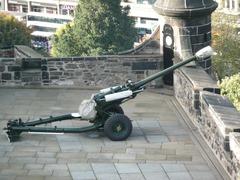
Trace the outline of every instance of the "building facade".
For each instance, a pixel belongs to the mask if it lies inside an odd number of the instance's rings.
[[[134,18],[136,23],[135,26],[138,30],[139,40],[141,43],[141,38],[148,36],[154,31],[158,24],[159,15],[153,10],[153,4],[154,4],[156,0],[123,0],[121,4],[123,6],[129,6],[131,9],[129,15],[130,16]]]
[[[1,9],[7,11],[22,13],[37,12],[42,13],[57,14],[68,15],[73,14],[74,9],[77,4],[77,1],[75,0],[65,1],[67,0],[53,0],[49,1],[45,0],[0,0],[1,4]]]
[[[48,37],[53,35],[57,28],[70,21],[73,20],[74,10],[77,6],[78,0],[50,0],[52,1],[44,0],[0,0],[0,10],[7,11],[15,16],[19,19],[26,21],[27,25],[33,28],[33,32],[32,35],[38,37]],[[156,0],[122,0],[122,6],[130,6],[131,10],[129,15],[135,19],[136,23],[136,28],[138,29],[138,33],[140,37],[144,36],[153,32],[158,23],[158,14],[153,10],[152,5]]]
[[[218,10],[223,11],[226,13],[234,14],[239,15],[240,13],[240,0],[216,0],[216,1],[218,4],[219,5]]]

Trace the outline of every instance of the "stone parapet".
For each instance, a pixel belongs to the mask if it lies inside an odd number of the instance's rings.
[[[183,67],[178,70],[175,71],[174,80],[174,90],[175,96],[181,104],[185,110],[196,122],[199,121],[200,109],[200,91],[204,91],[202,90],[213,92],[219,92],[219,88],[217,87],[217,83],[211,79],[211,77],[201,68],[200,68]]]
[[[233,171],[232,162],[230,154],[229,141],[229,134],[232,132],[240,132],[240,114],[232,104],[227,98],[213,93],[201,92],[201,132],[208,143],[213,150],[220,161],[226,169],[230,175],[233,175]]]
[[[219,90],[216,82],[211,79],[202,69],[197,69],[184,67],[176,71],[174,76],[175,96],[189,116],[193,123],[198,128],[200,133],[203,137],[231,178],[234,179],[240,179],[238,173],[240,166],[240,158],[239,154],[240,146],[239,142],[240,140],[240,119],[240,114],[232,104],[228,98],[219,95]]]
[[[89,87],[105,87],[125,83],[129,78],[133,81],[137,81],[157,72],[163,68],[162,61],[162,57],[159,55],[118,55],[114,56],[83,57],[65,58],[26,58],[20,59],[8,58],[0,59],[0,86],[13,85],[25,86],[28,85],[53,86],[66,86]],[[149,84],[152,86],[162,86],[161,80],[157,80]]]
[[[240,179],[240,133],[230,133],[229,136],[230,147],[232,162],[233,175],[232,175],[234,180],[236,180]]]
[[[14,55],[13,48],[7,48],[5,49],[0,49],[0,57],[4,57],[8,58],[9,57],[13,57]]]

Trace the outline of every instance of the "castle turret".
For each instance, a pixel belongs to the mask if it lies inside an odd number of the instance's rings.
[[[160,39],[161,50],[160,50],[163,55],[164,59],[164,67],[166,68],[172,65],[174,61],[186,59],[186,58],[191,56],[200,49],[211,44],[211,16],[212,12],[216,9],[218,5],[215,1],[211,0],[157,0],[154,5],[154,9],[160,16],[160,33],[161,41]],[[202,60],[199,64],[209,73],[211,72],[211,58]],[[165,77],[165,83],[170,84],[172,83],[172,75],[167,76],[169,77]]]

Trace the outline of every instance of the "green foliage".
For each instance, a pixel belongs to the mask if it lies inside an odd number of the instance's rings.
[[[0,48],[13,46],[14,45],[30,45],[31,39],[31,30],[28,28],[27,28],[25,24],[19,21],[14,17],[8,14],[4,13],[0,13]]]
[[[132,48],[134,41],[136,37],[136,31],[134,27],[134,21],[128,17],[129,8],[122,8],[120,5],[121,0],[79,0],[79,3],[76,9],[75,17],[72,25],[67,26],[61,31],[56,34],[52,44],[53,44],[53,49],[52,56],[76,56],[93,55],[110,54],[114,54],[118,52]]]
[[[218,79],[220,80],[226,76],[230,76],[239,72],[240,66],[240,38],[238,34],[237,35],[236,22],[238,17],[237,16],[227,15],[219,13],[214,13],[212,21],[213,26],[213,47],[217,53],[217,55],[213,57],[213,67],[217,76]]]
[[[52,56],[57,57],[67,57],[77,55],[78,51],[77,44],[76,40],[74,39],[73,28],[72,29],[73,24],[68,24],[63,27],[57,30],[57,31],[54,36],[53,43],[52,41],[53,45],[51,51]]]
[[[220,85],[222,95],[224,95],[228,97],[232,102],[236,108],[240,111],[240,73],[239,73],[229,77],[225,77],[222,81]]]

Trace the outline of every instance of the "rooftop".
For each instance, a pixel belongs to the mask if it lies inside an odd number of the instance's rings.
[[[16,180],[23,179],[118,179],[164,179],[169,180],[182,179],[186,180],[191,179],[223,179],[218,172],[211,159],[214,155],[207,154],[208,148],[199,142],[194,133],[194,129],[189,128],[187,124],[187,117],[169,91],[163,90],[161,93],[147,91],[139,95],[137,98],[126,103],[122,106],[125,112],[133,121],[133,133],[127,141],[115,142],[111,141],[99,132],[76,134],[52,135],[44,135],[22,134],[20,141],[10,144],[5,136],[1,132],[0,139],[0,179],[12,179]],[[2,129],[10,119],[22,117],[24,119],[32,119],[52,115],[58,115],[71,112],[76,112],[81,101],[96,91],[90,90],[68,89],[12,89],[0,88],[0,128]],[[79,126],[86,125],[86,122],[76,121],[66,121],[59,123],[55,123],[51,126]]]

